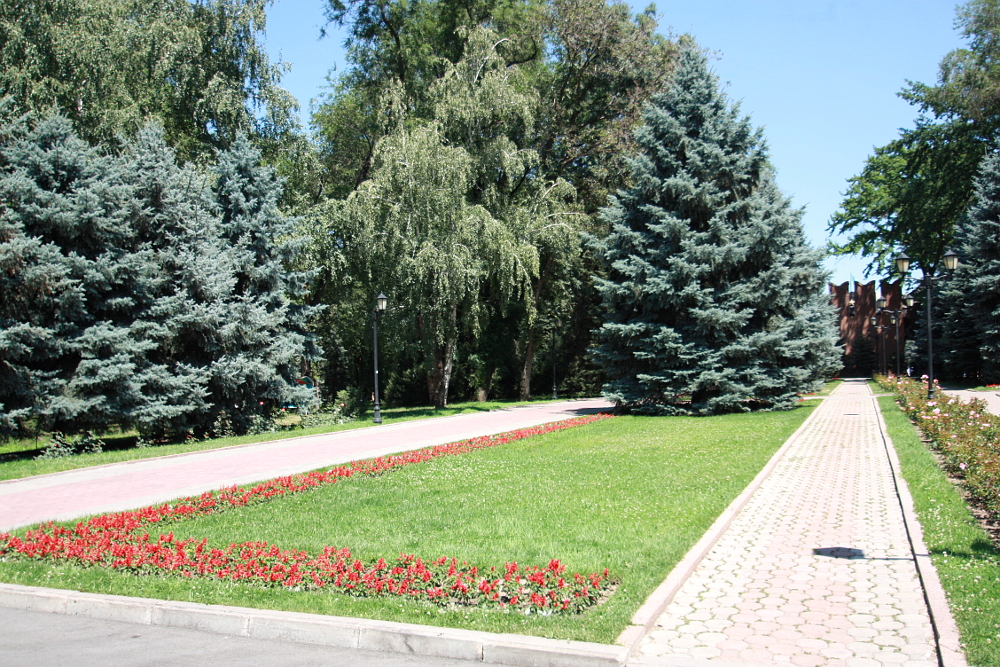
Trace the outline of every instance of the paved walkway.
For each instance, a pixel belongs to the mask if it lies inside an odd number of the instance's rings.
[[[963,402],[968,402],[973,399],[977,399],[985,401],[990,412],[996,415],[1000,415],[1000,392],[994,391],[974,391],[964,390],[942,389],[945,394],[956,396],[960,398]]]
[[[629,664],[634,667],[660,665],[782,664],[841,667],[937,667],[938,661],[932,626],[896,491],[889,455],[882,439],[877,408],[864,381],[846,381],[823,401],[806,430],[797,438],[771,473],[675,596]],[[961,657],[950,656],[950,664],[961,664]],[[951,621],[936,617],[939,628]],[[929,568],[929,560],[923,558],[920,567]]]
[[[611,404],[601,399],[592,399],[538,404],[496,411],[393,423],[375,427],[114,464],[22,479],[0,482],[0,531],[48,520],[67,520],[92,514],[136,508],[228,486],[245,484],[369,457],[374,457],[547,423],[611,408]]]

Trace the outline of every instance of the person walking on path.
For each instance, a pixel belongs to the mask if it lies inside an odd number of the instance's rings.
[[[876,402],[864,380],[847,380],[819,405],[805,429],[788,444],[783,456],[672,600],[628,665],[635,667],[740,663],[787,664],[805,667],[930,667],[964,665],[954,625],[913,518],[904,482],[895,476],[895,454],[885,436]]]
[[[313,470],[361,459],[381,456],[518,429],[611,409],[611,404],[601,398],[540,404],[503,410],[403,422],[371,428],[357,429],[108,465],[0,482],[0,532],[49,520],[68,520],[93,514],[132,509],[235,485],[240,485]]]

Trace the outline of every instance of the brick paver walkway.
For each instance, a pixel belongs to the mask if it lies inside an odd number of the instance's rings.
[[[131,509],[228,486],[245,484],[278,476],[298,473],[359,459],[378,456],[538,425],[611,408],[611,404],[601,399],[546,403],[496,411],[393,423],[381,426],[109,465],[23,479],[0,482],[0,531],[48,520],[66,520],[90,514]]]
[[[821,403],[809,427],[788,451],[692,575],[687,580],[629,664],[634,667],[672,664],[752,663],[855,667],[936,667],[938,663],[931,623],[913,558],[871,394],[863,381],[846,381]]]

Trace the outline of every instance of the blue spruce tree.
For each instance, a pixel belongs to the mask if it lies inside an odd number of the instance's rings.
[[[0,256],[4,285],[0,297],[0,418],[9,429],[34,416],[45,428],[98,428],[129,412],[142,399],[130,375],[134,369],[128,327],[139,279],[122,247],[129,233],[126,208],[127,192],[118,163],[77,138],[66,118],[52,117],[29,129],[23,121],[5,126],[0,147]],[[92,391],[94,383],[101,385],[101,391]]]
[[[819,251],[809,248],[802,231],[800,215],[777,190],[762,137],[725,97],[699,49],[690,44],[682,49],[671,89],[652,100],[635,135],[642,152],[631,161],[633,186],[616,197],[602,213],[611,230],[607,237],[590,241],[609,273],[597,283],[607,312],[595,356],[606,372],[605,395],[625,409],[652,414],[705,414],[794,407],[799,393],[812,389],[838,367],[840,354]]]
[[[307,389],[295,383],[301,358],[316,359],[320,355],[306,324],[320,307],[302,305],[313,273],[289,270],[303,242],[293,240],[295,221],[279,213],[278,205],[282,184],[273,169],[260,165],[260,152],[242,135],[228,151],[220,152],[215,172],[217,179],[214,189],[221,217],[220,230],[225,249],[220,261],[224,261],[231,271],[232,289],[225,301],[226,317],[216,334],[218,353],[209,369],[209,398],[218,410],[224,409],[237,430],[246,429],[256,415],[265,415],[282,404],[308,405],[314,398]]]
[[[289,239],[292,223],[277,212],[281,184],[271,171],[258,165],[260,155],[242,138],[231,151],[221,153],[215,175],[178,165],[159,128],[147,128],[117,156],[104,154],[77,138],[65,118],[52,117],[31,128],[22,121],[0,126],[0,406],[0,430],[17,431],[34,418],[42,428],[75,431],[136,424],[144,435],[165,438],[208,433],[223,414],[237,431],[247,430],[254,417],[285,403],[307,404],[311,397],[295,383],[298,360],[316,354],[305,321],[314,310],[293,302],[305,292],[308,273],[286,271],[298,248]]]
[[[1000,383],[1000,291],[997,287],[1000,276],[1000,154],[990,154],[982,162],[975,183],[974,197],[966,215],[959,221],[956,231],[956,239],[961,262],[952,278],[944,282],[945,296],[935,297],[934,304],[942,309],[938,322],[942,329],[942,342],[951,363],[951,374],[977,380],[982,383]],[[939,343],[935,339],[935,353]]]

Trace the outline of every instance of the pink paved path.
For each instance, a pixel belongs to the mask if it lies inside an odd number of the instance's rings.
[[[92,514],[130,509],[233,485],[238,485],[311,470],[359,459],[373,457],[532,426],[608,409],[612,406],[599,398],[519,407],[505,410],[395,423],[374,427],[108,465],[22,479],[0,482],[0,531],[48,520],[67,520]]]

